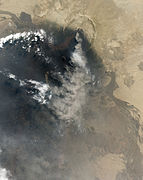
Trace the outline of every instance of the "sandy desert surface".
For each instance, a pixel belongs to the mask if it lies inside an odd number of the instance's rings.
[[[26,179],[29,180],[83,180],[143,180],[143,97],[142,93],[143,85],[143,1],[141,0],[49,0],[0,0],[0,37],[21,31],[25,29],[31,28],[31,24],[37,25],[44,24],[50,24],[55,23],[57,29],[62,27],[63,29],[70,28],[73,30],[82,29],[84,32],[91,46],[90,48],[97,53],[100,58],[105,69],[105,73],[103,77],[96,82],[99,90],[98,95],[91,94],[87,99],[83,115],[85,131],[77,135],[73,135],[68,128],[58,145],[61,150],[55,162],[51,163],[42,155],[34,156],[28,162],[29,154],[21,148],[15,149],[14,145],[6,152],[8,157],[2,160],[2,166],[11,172],[13,179],[22,180]],[[31,16],[31,22],[24,20],[20,17],[22,11]],[[2,151],[0,156],[6,156]],[[42,151],[49,153],[48,149]],[[57,170],[52,170],[55,166]]]

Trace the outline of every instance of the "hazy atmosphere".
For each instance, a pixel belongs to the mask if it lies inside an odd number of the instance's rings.
[[[0,180],[143,180],[143,97],[142,93],[143,85],[143,0],[137,0],[30,0],[0,0]]]

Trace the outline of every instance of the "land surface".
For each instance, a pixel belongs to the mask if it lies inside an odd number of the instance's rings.
[[[91,94],[88,98],[84,113],[84,125],[86,132],[76,135],[67,130],[59,146],[61,150],[54,162],[58,167],[57,175],[51,170],[47,176],[47,180],[58,179],[62,178],[68,180],[143,180],[143,116],[143,97],[142,95],[143,83],[143,0],[87,0],[55,0],[57,1],[49,0],[0,0],[0,37],[19,31],[19,27],[24,29],[30,27],[25,23],[29,21],[23,21],[20,17],[21,11],[31,15],[31,24],[56,23],[57,28],[61,28],[83,29],[88,39],[91,44],[91,48],[95,51],[101,59],[106,71],[106,76],[97,82],[97,86],[100,90],[98,94],[93,90]],[[38,170],[39,175],[45,170],[52,168],[52,164],[49,164],[48,160],[43,159],[42,155],[35,158],[26,170],[27,180],[35,179],[34,173]],[[9,162],[4,165],[8,167],[13,175],[18,174],[18,180],[23,180],[21,175],[22,171],[18,169],[18,162],[13,164],[14,158],[24,162],[20,154],[26,158],[28,156],[21,154],[25,151],[22,149],[15,150],[14,148],[9,153],[11,157],[6,160]],[[39,166],[42,160],[43,167]],[[28,26],[21,26],[25,24]]]

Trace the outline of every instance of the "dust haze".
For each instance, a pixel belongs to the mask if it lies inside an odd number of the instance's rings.
[[[0,0],[0,101],[0,180],[98,180],[143,180],[143,152],[142,111],[143,107],[142,94],[142,68],[143,37],[142,30],[142,1],[124,0],[82,0],[78,1],[60,0],[56,1],[46,0],[34,0],[30,1],[24,0]]]

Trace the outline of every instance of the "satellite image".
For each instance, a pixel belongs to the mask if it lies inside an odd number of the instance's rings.
[[[30,0],[0,0],[0,180],[143,180],[143,97],[142,93],[143,85],[143,0],[137,0]]]

